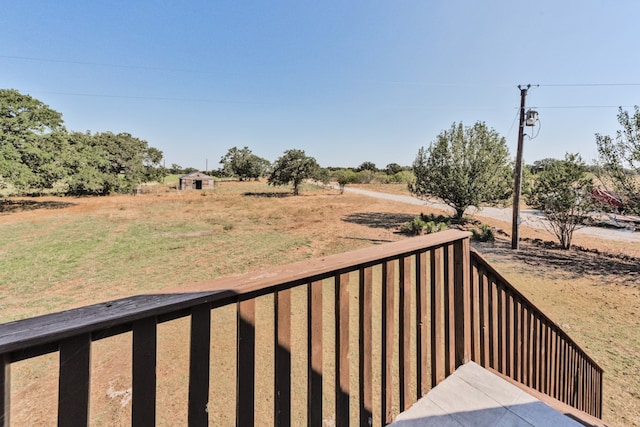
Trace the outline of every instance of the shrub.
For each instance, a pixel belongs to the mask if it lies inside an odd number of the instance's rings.
[[[475,228],[471,229],[472,235],[472,240],[482,242],[495,242],[495,236],[493,231],[489,225],[485,224],[480,224],[480,231]]]
[[[448,229],[448,224],[445,222],[438,222],[431,220],[427,222],[422,214],[415,217],[410,221],[406,222],[401,226],[400,231],[403,233],[413,235],[429,234]]]

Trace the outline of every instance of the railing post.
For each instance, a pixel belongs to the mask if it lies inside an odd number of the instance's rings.
[[[210,304],[206,303],[192,308],[191,313],[189,376],[188,426],[208,426],[209,387],[210,375],[211,308]]]
[[[469,237],[455,242],[454,247],[454,296],[455,318],[454,322],[455,326],[455,368],[459,367],[470,360],[471,334],[470,290],[470,250]]]
[[[59,356],[60,361],[59,374],[58,417],[58,426],[87,426],[89,422],[90,365],[91,349],[91,334],[78,335],[61,341]]]
[[[157,319],[154,317],[149,317],[136,321],[133,325],[133,361],[132,366],[133,370],[132,381],[132,425],[137,426],[155,426],[156,414],[156,386],[157,346]]]
[[[10,363],[8,354],[4,354],[0,356],[0,427],[9,427],[10,423],[10,391],[11,387],[10,372]]]
[[[255,420],[255,409],[254,405],[255,397],[255,298],[241,299],[237,304],[237,322],[236,365],[236,425],[240,426],[247,425],[253,425]]]

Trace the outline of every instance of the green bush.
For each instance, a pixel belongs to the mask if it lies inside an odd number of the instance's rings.
[[[400,231],[403,233],[413,235],[429,234],[445,230],[448,228],[448,224],[445,222],[438,222],[431,220],[426,222],[422,214],[415,217],[410,221],[406,222],[401,226]]]
[[[495,236],[490,226],[486,224],[480,224],[480,230],[475,229],[475,228],[471,230],[472,234],[472,240],[482,242],[495,242]]]

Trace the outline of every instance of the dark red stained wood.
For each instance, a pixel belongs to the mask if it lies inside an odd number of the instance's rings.
[[[521,381],[521,370],[522,366],[521,359],[521,322],[521,308],[519,299],[513,298],[513,346],[513,378],[517,381]]]
[[[360,425],[364,427],[368,427],[373,425],[372,409],[373,405],[372,392],[373,392],[372,377],[372,341],[373,337],[372,332],[372,268],[368,267],[360,270],[359,303],[359,373],[360,395]]]
[[[471,329],[470,282],[470,278],[469,240],[455,242],[453,245],[454,275],[454,308],[455,312],[454,316],[455,344],[455,369],[469,361],[471,356]]]
[[[410,354],[411,332],[411,294],[410,290],[411,282],[411,259],[408,257],[400,257],[400,277],[399,300],[399,317],[400,321],[399,336],[399,376],[400,390],[399,399],[400,409],[403,411],[409,408],[413,402],[409,379],[411,374],[411,359]]]
[[[445,370],[442,344],[444,327],[443,321],[444,317],[443,304],[444,306],[444,271],[443,248],[439,248],[431,251],[430,264],[431,277],[430,282],[431,287],[430,291],[431,295],[431,350],[432,388],[445,379]]]
[[[145,427],[155,426],[156,410],[156,401],[157,325],[155,316],[137,321],[133,323],[133,362],[132,367],[133,371],[132,406],[132,425]]]
[[[10,364],[8,355],[0,355],[0,427],[10,427],[10,397],[11,385]]]
[[[506,348],[506,338],[507,334],[506,329],[506,315],[505,292],[503,287],[498,283],[496,283],[498,302],[498,319],[497,317],[498,325],[498,346],[499,350],[498,357],[499,372],[506,373],[506,361],[507,357]]]
[[[208,420],[209,385],[210,377],[210,350],[211,310],[210,305],[207,303],[192,308],[190,334],[189,384],[188,417],[188,422],[189,426],[208,426]]]
[[[490,276],[489,281],[489,294],[490,314],[489,318],[490,336],[490,367],[499,371],[499,325],[500,323],[499,316],[498,297],[499,299],[498,290],[494,278]]]
[[[274,425],[286,427],[291,425],[291,289],[277,291],[275,298],[275,388],[274,393],[275,397],[274,418],[275,420]]]
[[[480,325],[481,329],[480,334],[481,352],[480,356],[481,366],[488,367],[491,359],[490,352],[491,343],[490,332],[490,298],[488,278],[484,269],[481,270],[479,288],[480,310]]]
[[[322,313],[322,281],[317,281],[310,284],[308,288],[308,377],[308,425],[313,426],[322,426],[322,402],[323,398],[322,387]]]
[[[416,313],[417,335],[417,357],[416,355],[417,364],[416,371],[417,385],[418,383],[416,401],[429,391],[430,386],[426,368],[428,364],[428,350],[429,346],[428,339],[428,313],[427,290],[427,252],[420,252],[416,257]]]
[[[394,421],[395,415],[392,410],[393,400],[393,368],[394,346],[394,331],[395,327],[393,306],[394,308],[395,263],[392,261],[383,262],[382,273],[382,344],[382,370],[381,374],[382,378],[382,402],[381,410],[383,414],[381,424],[386,425]]]
[[[455,281],[453,253],[453,245],[447,245],[444,250],[444,341],[444,349],[445,353],[444,358],[445,377],[448,377],[455,369]]]
[[[515,376],[513,371],[514,367],[514,334],[513,311],[514,313],[513,304],[513,295],[505,289],[507,291],[506,296],[506,319],[505,323],[506,327],[506,349],[507,353],[506,366],[506,374],[511,377]]]
[[[340,274],[336,281],[335,305],[336,349],[336,400],[336,427],[349,425],[350,382],[349,371],[349,274]]]
[[[255,298],[239,301],[237,307],[237,367],[236,384],[237,394],[236,425],[241,426],[248,425],[246,426],[254,425],[254,420],[255,412],[254,408],[255,392]]]
[[[472,360],[480,365],[480,343],[481,325],[479,320],[480,318],[480,310],[479,289],[480,285],[479,274],[477,265],[472,265],[472,277],[470,287],[471,309],[471,328],[472,332],[471,337],[471,360]]]
[[[67,426],[71,427],[88,425],[89,421],[90,371],[91,339],[90,333],[66,339],[60,343],[60,362],[58,404],[58,426],[62,427]]]

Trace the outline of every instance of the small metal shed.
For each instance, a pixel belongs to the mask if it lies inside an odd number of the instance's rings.
[[[214,181],[213,177],[207,175],[200,172],[192,172],[188,174],[180,177],[179,186],[179,190],[195,190],[214,189]]]

